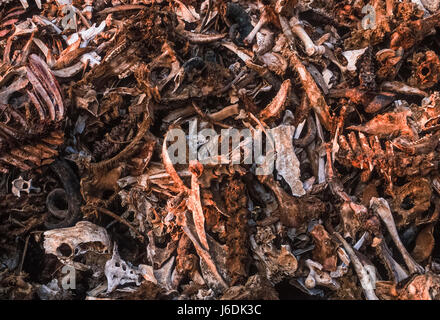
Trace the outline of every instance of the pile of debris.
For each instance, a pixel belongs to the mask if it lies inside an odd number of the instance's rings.
[[[0,1],[0,299],[292,299],[436,299],[440,297],[440,256],[437,225],[440,209],[439,141],[440,137],[440,43],[435,31],[440,25],[440,0],[375,0],[34,0]]]

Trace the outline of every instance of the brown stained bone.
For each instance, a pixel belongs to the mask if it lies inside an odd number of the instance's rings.
[[[369,181],[373,169],[377,170],[380,174],[389,184],[387,193],[394,194],[393,187],[393,181],[398,177],[413,177],[418,174],[425,176],[437,167],[437,163],[432,149],[428,149],[426,153],[422,151],[425,147],[429,147],[429,144],[413,145],[405,145],[409,148],[399,146],[400,143],[396,143],[396,149],[391,141],[385,141],[385,148],[383,148],[377,136],[366,136],[360,133],[356,136],[355,132],[350,132],[347,137],[339,135],[339,143],[340,147],[336,157],[337,161],[347,167],[354,167],[364,170],[361,177],[362,181]],[[386,127],[377,127],[381,131]],[[421,152],[417,153],[419,146]],[[392,126],[388,131],[393,130]],[[403,148],[403,152],[398,150]]]
[[[280,250],[278,249],[274,242],[276,237],[272,228],[270,227],[257,227],[257,232],[250,237],[251,246],[254,258],[257,263],[257,267],[271,282],[275,284],[280,282],[284,279],[294,276],[298,266],[298,262],[295,256],[291,252],[289,245],[282,245]]]
[[[286,100],[288,99],[290,92],[291,88],[291,84],[290,80],[285,80],[282,84],[277,94],[269,105],[265,109],[261,111],[259,116],[261,121],[266,121],[273,118],[278,118],[284,110],[286,104]]]
[[[55,109],[56,116],[56,120],[59,121],[63,119],[64,115],[64,105],[63,100],[58,82],[52,74],[49,68],[45,62],[40,58],[36,55],[31,55],[29,58],[30,63],[29,65],[31,69],[37,77],[41,82],[47,91],[52,97],[56,105],[56,111]]]
[[[413,277],[402,289],[398,290],[398,300],[437,300],[439,297],[440,280],[438,275],[429,272],[423,275],[418,275]]]
[[[425,51],[427,52],[415,53],[411,61],[413,67],[413,71],[411,76],[408,80],[408,84],[423,90],[430,88],[436,84],[439,80],[440,66],[440,60],[437,54],[433,51]]]
[[[226,37],[226,34],[205,34],[197,33],[185,30],[184,28],[179,26],[176,30],[179,34],[187,40],[192,43],[199,44],[205,44],[209,43],[216,42]]]
[[[28,66],[17,68],[10,68],[1,80],[5,84],[12,81],[10,85],[1,91],[0,95],[4,102],[1,106],[2,112],[13,118],[16,124],[9,124],[1,123],[2,138],[6,143],[2,144],[0,157],[2,161],[1,170],[5,171],[8,166],[15,166],[25,170],[52,162],[51,158],[58,154],[55,148],[63,143],[63,133],[59,130],[61,126],[60,121],[64,119],[64,104],[59,84],[44,61],[34,54],[30,54]],[[34,109],[36,116],[28,110],[25,115],[8,104],[10,96],[17,93],[25,93]]]
[[[305,67],[299,59],[296,53],[292,53],[290,59],[291,63],[298,74],[311,106],[314,110],[319,118],[324,127],[331,132],[332,126],[332,120],[329,111],[329,107],[326,102],[321,92],[313,78]]]
[[[354,88],[342,89],[338,89],[330,90],[330,96],[335,98],[342,97],[348,98],[351,102],[357,104],[361,104],[364,108],[365,112],[370,113],[374,113],[379,111],[383,109],[389,105],[395,100],[395,94],[385,92],[375,93],[361,89],[359,86]]]
[[[414,134],[412,129],[409,126],[407,122],[407,118],[410,114],[410,111],[402,111],[400,112],[393,112],[381,114],[377,116],[368,122],[363,125],[357,126],[351,126],[346,128],[349,130],[353,130],[362,132],[373,136],[377,136],[380,138],[386,137],[407,136],[413,137]]]
[[[279,205],[279,213],[281,222],[286,226],[300,229],[304,229],[306,226],[302,223],[305,219],[319,216],[324,210],[324,204],[314,197],[307,197],[297,198],[292,196],[287,193],[280,187],[278,182],[274,180],[271,176],[258,176],[259,181],[269,187],[274,193]]]
[[[272,283],[264,277],[259,275],[254,275],[249,278],[245,285],[235,286],[228,288],[220,299],[223,300],[253,300],[257,299],[270,300],[279,300],[279,296],[277,291],[274,288]]]
[[[394,79],[397,74],[399,67],[402,63],[403,49],[396,50],[388,49],[384,49],[376,52],[376,60],[379,66],[376,74],[379,79],[390,79],[390,80]]]
[[[323,270],[328,271],[335,271],[337,262],[336,248],[331,239],[328,233],[323,226],[318,224],[312,229],[310,233],[314,240],[315,244],[315,248],[313,251],[313,256],[315,260],[322,264]]]
[[[246,223],[249,215],[249,212],[246,207],[246,197],[242,196],[246,191],[244,183],[235,179],[228,179],[228,185],[224,192],[223,196],[225,203],[226,214],[230,217],[226,224],[226,243],[228,247],[228,253],[226,263],[231,280],[231,285],[236,285],[244,282],[248,275],[249,271],[250,256],[249,253],[249,241],[248,239],[249,229]]]
[[[388,82],[383,82],[381,88],[386,91],[390,91],[395,93],[399,93],[407,95],[413,95],[425,97],[429,95],[426,92],[414,87],[409,86],[404,83],[396,81],[392,81]]]
[[[434,249],[435,244],[435,240],[433,232],[434,232],[434,224],[431,223],[422,228],[417,236],[415,246],[411,254],[418,263],[422,263],[427,260],[431,256]]]
[[[394,31],[391,36],[390,45],[391,49],[396,50],[401,47],[405,50],[409,49],[424,38],[435,26],[439,24],[440,13],[437,13],[424,19],[421,19],[400,24]]]
[[[207,269],[212,273],[214,277],[217,281],[217,286],[222,289],[227,289],[228,285],[220,273],[210,253],[203,248],[197,238],[191,218],[185,212],[182,218],[182,227],[185,233],[191,240],[197,252],[201,259],[203,259],[207,266]]]
[[[188,208],[192,211],[193,215],[193,219],[197,232],[197,234],[201,244],[205,250],[209,250],[208,242],[206,237],[205,226],[205,219],[201,202],[200,197],[200,188],[198,178],[203,172],[203,166],[199,162],[195,161],[190,164],[189,169],[192,175],[191,180],[191,189],[190,194],[188,200]]]
[[[396,189],[396,196],[392,204],[393,211],[396,213],[396,224],[398,228],[408,225],[415,222],[421,218],[417,218],[428,210],[431,205],[431,196],[432,194],[431,185],[428,179],[424,178],[417,178]]]

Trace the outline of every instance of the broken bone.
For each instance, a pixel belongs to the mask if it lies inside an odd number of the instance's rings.
[[[243,41],[246,45],[248,45],[252,43],[255,37],[262,27],[268,22],[269,22],[269,12],[265,9],[263,9],[263,11],[259,20],[253,29],[246,37]]]
[[[355,270],[358,276],[365,295],[366,299],[371,300],[378,300],[374,290],[375,285],[372,280],[371,273],[364,266],[360,260],[351,246],[347,242],[339,233],[335,233],[335,235],[342,244],[344,248],[349,256]]]

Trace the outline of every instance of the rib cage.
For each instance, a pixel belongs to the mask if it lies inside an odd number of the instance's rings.
[[[402,177],[420,175],[425,176],[438,167],[438,160],[433,151],[416,154],[399,150],[395,147],[391,141],[386,141],[383,148],[377,136],[366,136],[360,131],[357,136],[354,132],[349,132],[347,136],[339,135],[339,144],[340,148],[336,155],[336,160],[345,167],[354,167],[363,171],[361,177],[362,181],[367,181],[370,177],[374,169],[391,185],[397,177]]]
[[[56,149],[64,140],[64,134],[60,127],[62,121],[64,117],[64,106],[60,88],[55,78],[46,64],[41,58],[34,54],[29,57],[29,62],[25,67],[11,68],[12,76],[5,75],[0,81],[1,88],[0,95],[1,99],[0,110],[3,114],[0,123],[0,172],[8,172],[11,165],[25,171],[49,163],[59,154]],[[27,105],[25,114],[11,105],[7,104],[10,97],[15,92],[24,93]],[[5,78],[12,78],[12,84],[6,87],[3,83]]]

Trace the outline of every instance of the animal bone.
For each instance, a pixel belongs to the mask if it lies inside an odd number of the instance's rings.
[[[381,256],[388,270],[390,270],[393,274],[394,279],[396,283],[398,283],[408,278],[408,276],[405,270],[394,260],[386,243],[383,239],[380,244],[381,248],[381,252],[382,254]]]
[[[345,58],[347,59],[348,63],[346,67],[348,71],[356,71],[356,63],[358,60],[360,56],[362,56],[367,49],[369,47],[365,47],[367,48],[356,50],[346,51],[342,53]]]
[[[301,39],[304,44],[307,55],[312,56],[316,54],[321,55],[325,53],[325,47],[321,45],[316,46],[309,36],[305,31],[302,25],[302,22],[297,18],[293,16],[290,20],[289,23],[294,33]]]
[[[369,273],[361,262],[352,248],[339,233],[335,233],[335,235],[338,239],[343,245],[349,256],[355,270],[358,276],[366,298],[369,300],[378,300],[378,299],[374,291],[375,286],[371,278]]]
[[[298,266],[297,258],[292,254],[288,245],[282,245],[280,250],[275,247],[272,241],[273,232],[270,227],[259,227],[256,236],[252,235],[250,240],[252,249],[254,254],[264,270],[263,271],[268,279],[274,283],[278,283],[284,278],[293,276]]]
[[[265,6],[259,20],[253,29],[246,37],[243,41],[245,45],[250,45],[253,41],[255,37],[262,27],[273,19],[273,12],[271,12],[271,10],[266,7]]]
[[[426,92],[414,87],[409,86],[404,83],[396,81],[386,81],[382,83],[381,88],[382,90],[405,94],[406,95],[414,95],[426,97],[429,95]]]
[[[130,283],[135,283],[138,287],[140,284],[140,280],[141,272],[130,264],[121,259],[118,252],[116,242],[113,247],[113,254],[111,259],[106,262],[105,267],[105,273],[107,280],[107,293],[114,291],[118,286]]]
[[[300,197],[306,194],[300,177],[301,172],[299,167],[300,163],[294,151],[292,143],[292,136],[294,132],[294,127],[292,126],[281,125],[275,128],[272,128],[270,132],[273,136],[276,150],[276,160],[275,167],[278,172],[285,180],[289,185],[291,189],[292,195]]]
[[[326,102],[321,92],[313,78],[305,67],[299,59],[296,53],[294,51],[290,58],[293,65],[299,75],[302,84],[309,100],[310,104],[315,111],[320,121],[324,126],[327,130],[331,131],[332,125],[332,119],[329,112],[329,107]]]
[[[406,226],[411,223],[416,223],[420,216],[430,208],[431,200],[430,202],[432,191],[430,182],[424,178],[417,178],[398,188],[396,192],[396,196],[392,203],[393,211],[398,214],[396,215],[397,227]]]
[[[287,99],[290,93],[291,88],[291,84],[290,80],[285,80],[282,85],[280,89],[275,97],[272,101],[266,108],[261,111],[259,116],[261,121],[266,121],[269,119],[279,117],[285,107]]]
[[[397,232],[396,226],[388,203],[385,199],[381,198],[377,198],[373,197],[370,202],[370,207],[375,213],[379,215],[382,220],[385,224],[395,244],[402,256],[407,266],[410,273],[424,273],[424,268],[417,264],[408,252],[401,241]]]
[[[24,180],[21,175],[20,177],[12,181],[12,186],[11,190],[13,194],[17,197],[20,197],[22,191],[23,192],[30,193],[30,191],[34,190],[38,193],[41,189],[37,187],[33,187],[32,184],[32,179],[26,180]]]
[[[322,271],[323,266],[321,264],[310,259],[307,259],[305,263],[309,270],[309,274],[305,280],[305,285],[308,289],[312,289],[318,286],[323,286],[329,288],[333,290],[338,290],[340,287],[339,283],[331,277],[329,273]]]

